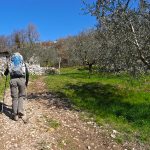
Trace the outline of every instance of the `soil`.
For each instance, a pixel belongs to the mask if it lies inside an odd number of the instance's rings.
[[[27,100],[25,100],[25,105],[28,121],[26,124],[20,119],[17,121],[13,121],[11,113],[12,109],[10,92],[11,91],[7,90],[5,97],[4,113],[0,115],[0,150],[125,150],[129,149],[136,150],[142,150],[145,148],[138,145],[118,144],[114,139],[118,131],[112,130],[112,133],[102,126],[98,126],[94,121],[84,118],[84,112],[77,110],[73,109],[69,100],[64,98],[60,98],[53,93],[48,92],[44,83],[42,76],[41,78],[30,83],[28,89]]]

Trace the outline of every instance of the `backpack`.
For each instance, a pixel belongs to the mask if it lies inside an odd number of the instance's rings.
[[[23,59],[22,55],[19,54],[21,53],[14,53],[11,58],[10,63],[10,68],[9,66],[10,70],[9,68],[10,74],[10,76],[13,77],[21,77],[25,76],[26,71],[26,67],[24,62]]]

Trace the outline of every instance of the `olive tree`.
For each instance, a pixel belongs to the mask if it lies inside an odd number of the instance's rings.
[[[116,71],[120,70],[133,71],[135,74],[135,70],[150,69],[150,39],[149,29],[150,25],[150,3],[146,0],[137,0],[133,1],[138,5],[131,6],[134,2],[130,0],[97,0],[91,4],[86,3],[86,1],[83,1],[87,12],[96,17],[97,21],[97,38],[100,44],[103,49],[102,54],[105,53],[104,59],[100,59],[99,64],[110,70],[112,69]]]

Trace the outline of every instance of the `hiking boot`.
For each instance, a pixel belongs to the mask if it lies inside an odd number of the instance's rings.
[[[18,115],[14,115],[13,117],[14,121],[18,121]]]
[[[18,114],[19,119],[20,117],[21,119],[23,115],[24,117],[24,114],[20,112]]]
[[[22,113],[18,113],[19,118],[21,118],[25,124],[26,122],[27,124],[27,119],[26,115]]]
[[[28,121],[26,115],[25,115],[21,117],[23,118],[22,119],[24,123],[27,123]]]

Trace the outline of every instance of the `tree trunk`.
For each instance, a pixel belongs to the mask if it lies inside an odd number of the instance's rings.
[[[149,70],[150,68],[150,62],[147,61],[145,57],[144,57],[142,53],[142,49],[137,39],[137,37],[135,31],[135,30],[131,21],[130,22],[131,28],[133,33],[135,42],[134,43],[137,47],[137,49],[138,55],[140,59],[144,64],[145,65],[146,65]]]
[[[59,68],[58,66],[59,74],[60,74],[61,62],[61,57],[59,57]]]
[[[89,76],[90,79],[92,73],[92,69],[93,63],[89,63],[91,64],[88,64]]]

